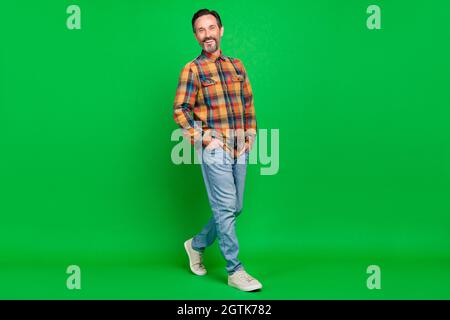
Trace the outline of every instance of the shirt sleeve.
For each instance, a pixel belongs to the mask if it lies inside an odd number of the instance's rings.
[[[245,102],[244,110],[245,114],[245,139],[247,142],[249,137],[255,139],[257,132],[257,124],[254,103],[252,88],[250,82],[248,74],[241,60],[237,59],[238,65],[241,71],[244,76],[244,84],[243,88],[244,92],[243,91]]]
[[[178,126],[183,129],[185,137],[190,140],[190,144],[194,145],[195,139],[202,139],[202,128],[194,119],[192,115],[192,111],[195,104],[199,86],[197,78],[191,67],[189,62],[182,70],[179,77],[173,108],[173,117]],[[206,141],[202,141],[203,145]]]

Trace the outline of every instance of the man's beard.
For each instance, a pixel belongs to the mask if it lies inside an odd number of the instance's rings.
[[[217,40],[213,38],[208,38],[203,41],[204,50],[209,53],[212,53],[216,51],[217,49]],[[205,42],[209,40],[214,40],[214,43],[211,45],[210,45]]]

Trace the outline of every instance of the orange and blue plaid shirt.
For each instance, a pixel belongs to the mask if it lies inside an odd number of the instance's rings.
[[[213,137],[220,139],[224,143],[223,148],[235,158],[245,142],[256,139],[257,125],[252,90],[247,72],[241,60],[223,55],[221,50],[217,58],[203,49],[201,54],[195,59],[185,65],[180,74],[173,109],[173,114],[175,121],[185,131],[185,135],[194,146],[199,142],[203,147],[207,146]]]

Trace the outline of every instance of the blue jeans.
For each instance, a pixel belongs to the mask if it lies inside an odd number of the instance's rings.
[[[248,152],[245,152],[237,158],[232,159],[232,156],[219,147],[212,150],[197,151],[199,155],[199,159],[202,159],[201,167],[210,205],[212,210],[212,216],[204,228],[193,238],[192,245],[193,249],[203,253],[205,248],[211,245],[217,237],[222,255],[226,261],[226,269],[229,275],[242,268],[242,264],[238,259],[238,252],[239,250],[235,227],[236,217],[242,212],[245,180],[246,174],[246,168],[248,161]]]

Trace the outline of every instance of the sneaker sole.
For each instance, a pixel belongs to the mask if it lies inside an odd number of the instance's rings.
[[[248,292],[257,290],[262,289],[262,285],[256,285],[250,286],[246,288],[242,288],[237,285],[233,283],[228,282],[228,285],[232,287],[236,288],[242,291]]]
[[[188,242],[190,240],[188,240],[184,242],[184,247],[189,259],[189,264],[191,272],[195,274],[195,275],[202,276],[206,275],[207,273],[205,269],[205,273],[197,273],[192,267],[190,253],[189,255]]]

